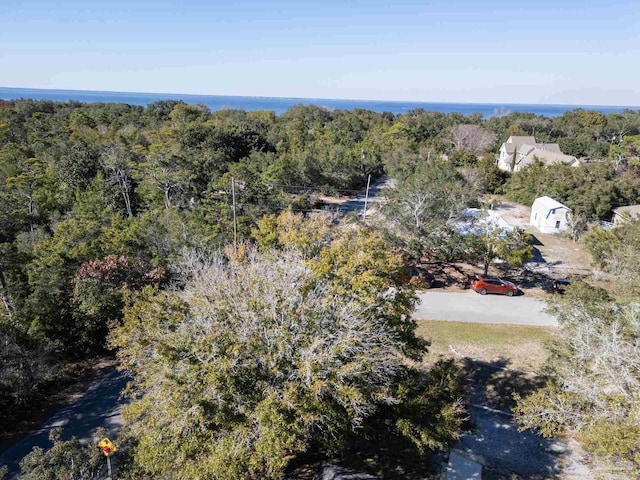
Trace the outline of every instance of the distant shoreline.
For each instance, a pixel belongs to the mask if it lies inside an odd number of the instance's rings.
[[[459,113],[463,115],[480,114],[484,117],[499,116],[512,112],[529,113],[549,117],[559,116],[568,111],[580,109],[600,111],[605,114],[627,110],[640,110],[638,106],[565,105],[553,104],[470,103],[429,102],[386,100],[362,100],[283,97],[237,96],[155,93],[95,91],[0,87],[0,99],[11,100],[26,98],[37,100],[63,101],[76,101],[90,103],[123,103],[132,105],[143,106],[162,100],[176,100],[191,104],[203,104],[213,111],[229,108],[251,111],[268,110],[281,114],[291,107],[297,105],[314,105],[331,110],[347,110],[359,108],[380,113],[385,112],[400,114],[416,109],[446,113]]]

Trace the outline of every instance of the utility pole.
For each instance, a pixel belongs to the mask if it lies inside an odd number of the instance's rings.
[[[369,173],[368,178],[366,191],[365,200],[363,214],[363,221],[366,221],[366,216],[368,200],[369,191],[371,176]]]
[[[237,223],[236,210],[235,187],[235,181],[233,177],[231,179],[232,192],[233,210],[233,217],[234,239],[234,251],[237,255]]]

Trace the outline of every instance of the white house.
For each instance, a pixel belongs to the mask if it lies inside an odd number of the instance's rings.
[[[571,211],[569,208],[557,201],[547,196],[536,198],[532,205],[530,224],[535,227],[543,233],[557,233],[569,229],[568,220],[568,215]]]
[[[613,218],[613,222],[614,226],[619,226],[626,222],[637,219],[640,219],[640,204],[638,205],[633,205],[618,207],[613,210],[614,215]]]
[[[573,166],[579,166],[580,162],[575,157],[563,154],[560,149],[558,143],[537,143],[534,136],[510,136],[505,143],[501,146],[497,165],[502,170],[512,172],[517,172],[529,164],[533,163],[536,159],[547,165],[557,163],[563,163]]]

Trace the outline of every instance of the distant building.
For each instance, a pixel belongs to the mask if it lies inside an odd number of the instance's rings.
[[[626,222],[640,218],[640,205],[631,205],[619,207],[613,210],[613,225],[618,226]]]
[[[532,205],[530,224],[538,229],[541,233],[557,233],[569,229],[568,220],[568,215],[571,211],[569,208],[557,201],[547,196],[536,198]]]
[[[454,223],[454,228],[460,233],[464,235],[472,234],[476,235],[480,235],[498,230],[504,234],[512,232],[515,228],[506,222],[499,213],[493,210],[486,210],[475,208],[466,208],[461,213],[462,219]]]
[[[501,145],[498,161],[498,167],[502,170],[510,172],[517,172],[529,164],[533,163],[537,159],[543,163],[548,165],[558,163],[563,163],[572,166],[579,166],[580,162],[573,156],[563,154],[560,149],[558,143],[537,143],[534,136],[510,136],[505,143]]]

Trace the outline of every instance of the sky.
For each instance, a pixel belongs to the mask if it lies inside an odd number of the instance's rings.
[[[154,0],[3,0],[0,9],[0,86],[7,87],[197,94],[444,102],[603,105],[640,106],[640,1],[636,0],[421,0],[326,0],[322,1],[288,0]]]

